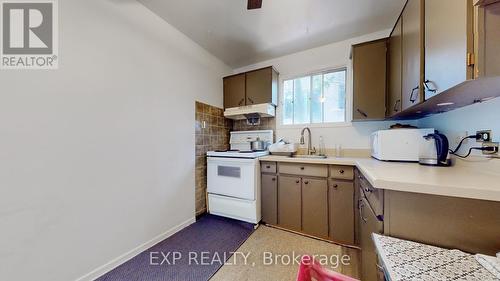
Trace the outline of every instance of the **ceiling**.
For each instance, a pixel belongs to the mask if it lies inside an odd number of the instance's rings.
[[[374,32],[391,28],[395,22],[406,0],[263,0],[262,9],[247,11],[246,6],[248,0],[137,0],[231,67],[236,68],[272,58]]]

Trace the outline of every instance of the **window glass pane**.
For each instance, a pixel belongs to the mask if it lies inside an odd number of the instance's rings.
[[[334,122],[345,122],[346,92],[346,70],[342,70],[333,72],[302,77],[291,80],[284,81],[283,90],[283,125]]]
[[[322,105],[322,76],[324,75],[319,74],[321,75],[316,75],[312,77],[312,81],[311,104],[311,123],[322,123],[323,114]]]
[[[284,81],[283,94],[283,124],[287,125],[292,124],[293,124],[293,101],[294,97],[293,92],[293,80],[286,80],[288,81]]]
[[[344,70],[342,71],[334,72],[325,74],[324,77],[323,88],[325,100],[324,107],[324,122],[345,122],[345,89],[346,71]]]
[[[301,124],[310,123],[310,106],[309,99],[311,84],[311,79],[310,75],[305,77],[299,78],[294,80],[294,124]]]

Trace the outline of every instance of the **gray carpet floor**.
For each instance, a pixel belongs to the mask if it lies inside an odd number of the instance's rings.
[[[209,280],[232,254],[253,232],[253,225],[238,221],[211,215],[205,215],[195,223],[159,243],[97,279],[97,281],[204,281]]]

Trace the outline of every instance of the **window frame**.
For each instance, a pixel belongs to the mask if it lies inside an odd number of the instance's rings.
[[[352,121],[350,117],[352,113],[350,109],[351,103],[350,80],[350,68],[346,65],[341,65],[343,66],[332,67],[314,71],[282,77],[280,77],[279,98],[279,107],[276,113],[278,118],[277,127],[280,129],[291,129],[307,127],[314,128],[348,127],[352,126]],[[312,77],[318,75],[322,75],[335,72],[339,72],[341,71],[345,71],[345,116],[344,122],[330,122],[314,123],[292,124],[283,124],[284,115],[283,117],[284,99],[284,82],[286,81],[309,76],[312,84]],[[323,113],[322,120],[324,120],[324,103],[323,106]],[[308,113],[312,116],[312,110]]]

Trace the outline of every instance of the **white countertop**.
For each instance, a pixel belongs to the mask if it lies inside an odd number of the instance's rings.
[[[423,166],[416,163],[408,163],[386,162],[370,158],[339,158],[331,157],[324,159],[316,159],[294,158],[273,155],[258,158],[263,161],[339,165],[349,165],[357,167],[375,188],[390,190],[447,196],[476,199],[495,201],[500,202],[500,160],[463,161],[458,159],[453,167],[437,167]]]
[[[342,157],[338,158],[334,157],[330,157],[323,159],[313,159],[315,158],[310,159],[306,158],[294,157],[281,156],[267,155],[269,156],[260,157],[259,160],[261,161],[280,162],[297,163],[318,164],[335,165],[339,165],[356,166],[357,161],[363,159],[370,159],[368,158],[358,158]]]

